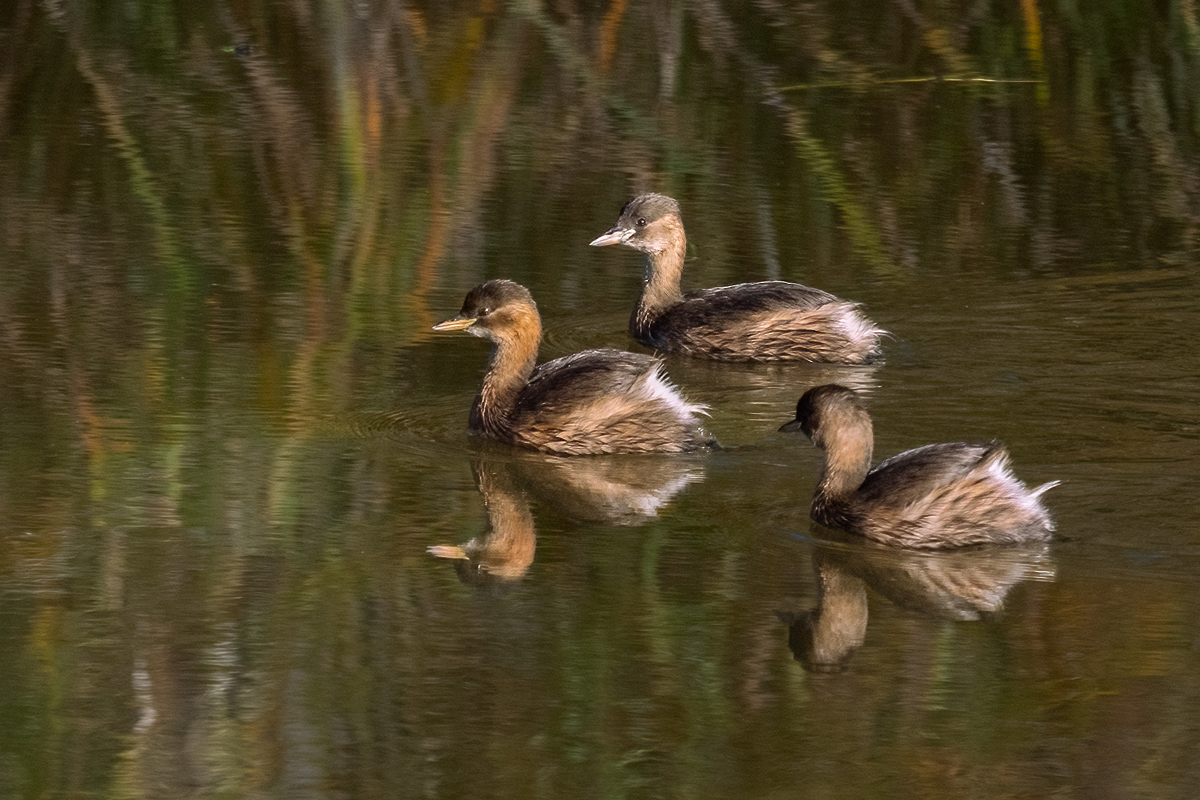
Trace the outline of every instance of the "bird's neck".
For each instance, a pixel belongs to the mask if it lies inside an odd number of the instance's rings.
[[[520,392],[526,385],[535,367],[541,334],[540,322],[531,314],[531,319],[497,337],[479,393],[473,405],[470,421],[470,429],[487,434],[500,435],[508,430],[508,419]]]
[[[680,288],[681,277],[686,253],[686,237],[681,225],[661,250],[647,251],[643,279],[643,289],[637,310],[638,316],[647,319],[656,317],[683,300]]]
[[[825,457],[821,475],[813,500],[813,516],[822,523],[834,525],[845,522],[843,517],[853,495],[860,488],[870,469],[873,447],[873,436],[869,425],[839,432],[836,441],[825,443]]]

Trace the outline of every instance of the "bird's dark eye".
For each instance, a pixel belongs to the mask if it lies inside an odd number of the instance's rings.
[[[643,217],[639,217],[636,222],[637,226],[643,227],[647,224],[647,220]]]
[[[484,307],[479,310],[478,316],[486,316],[492,312],[492,309],[489,307]]]

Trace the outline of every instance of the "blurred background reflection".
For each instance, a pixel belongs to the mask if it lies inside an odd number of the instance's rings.
[[[1198,783],[1200,595],[1197,252],[1200,227],[1200,19],[1192,2],[981,3],[686,0],[414,3],[401,0],[324,0],[88,3],[77,0],[15,0],[0,5],[0,667],[0,795],[7,797],[960,797],[964,796],[1189,797]],[[712,406],[709,428],[726,449],[695,460],[557,464],[509,453],[483,458],[464,430],[487,344],[430,332],[482,279],[507,277],[531,288],[545,322],[544,359],[600,345],[637,349],[624,330],[640,286],[640,258],[587,246],[643,190],[679,198],[690,241],[684,288],[775,278],[806,283],[858,302],[892,337],[875,367],[724,365],[669,358],[668,372],[690,398]],[[833,381],[865,391],[883,454],[932,441],[1004,439],[1026,482],[1063,481],[1047,498],[1062,538],[1027,572],[991,572],[986,558],[955,556],[955,574],[995,579],[1001,607],[943,598],[958,615],[902,604],[868,575],[845,566],[862,611],[843,670],[807,672],[794,662],[777,612],[797,614],[831,601],[821,582],[835,559],[808,533],[807,506],[821,456],[807,441],[774,433],[807,387]],[[465,582],[428,548],[494,541],[499,530],[521,541],[502,591]]]

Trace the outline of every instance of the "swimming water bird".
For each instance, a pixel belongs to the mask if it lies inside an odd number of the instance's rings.
[[[629,330],[634,339],[657,350],[677,352],[700,358],[733,361],[799,361],[854,364],[869,363],[879,355],[879,339],[886,334],[860,312],[857,305],[817,289],[782,281],[759,282],[681,292],[680,286],[687,241],[678,203],[668,196],[653,193],[638,196],[626,204],[613,228],[591,242],[592,247],[620,244],[642,251],[646,256],[642,295],[630,318]]]
[[[469,418],[469,431],[485,437],[532,449],[565,455],[652,452],[688,452],[715,444],[701,426],[700,417],[706,413],[705,406],[689,403],[664,376],[662,361],[649,356],[610,349],[588,350],[535,366],[542,329],[537,306],[527,289],[509,280],[490,280],[469,291],[458,316],[433,327],[440,331],[460,331],[491,340],[495,346]]]
[[[795,419],[779,430],[802,430],[826,453],[821,477],[809,511],[816,522],[856,533],[883,544],[930,549],[992,543],[1047,541],[1054,526],[1040,496],[1059,482],[1053,481],[1029,491],[1010,471],[1008,450],[998,442],[984,444],[958,443],[933,444],[903,452],[870,469],[873,445],[872,422],[859,395],[845,387],[833,383],[808,390],[798,401]]]

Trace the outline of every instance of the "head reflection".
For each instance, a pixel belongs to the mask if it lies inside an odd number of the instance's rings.
[[[484,442],[472,459],[472,469],[490,524],[482,534],[460,545],[438,545],[427,548],[431,555],[454,560],[457,573],[464,583],[481,586],[503,584],[523,577],[533,562],[536,545],[536,530],[530,504],[567,521],[636,526],[656,516],[687,484],[703,479],[702,460],[676,456],[641,455],[564,458],[516,450]]]
[[[431,555],[455,560],[456,571],[464,583],[479,585],[515,580],[523,576],[533,561],[536,544],[536,532],[529,505],[511,470],[502,462],[478,458],[473,460],[472,467],[476,485],[482,495],[490,527],[482,534],[460,545],[438,545],[427,548]]]

